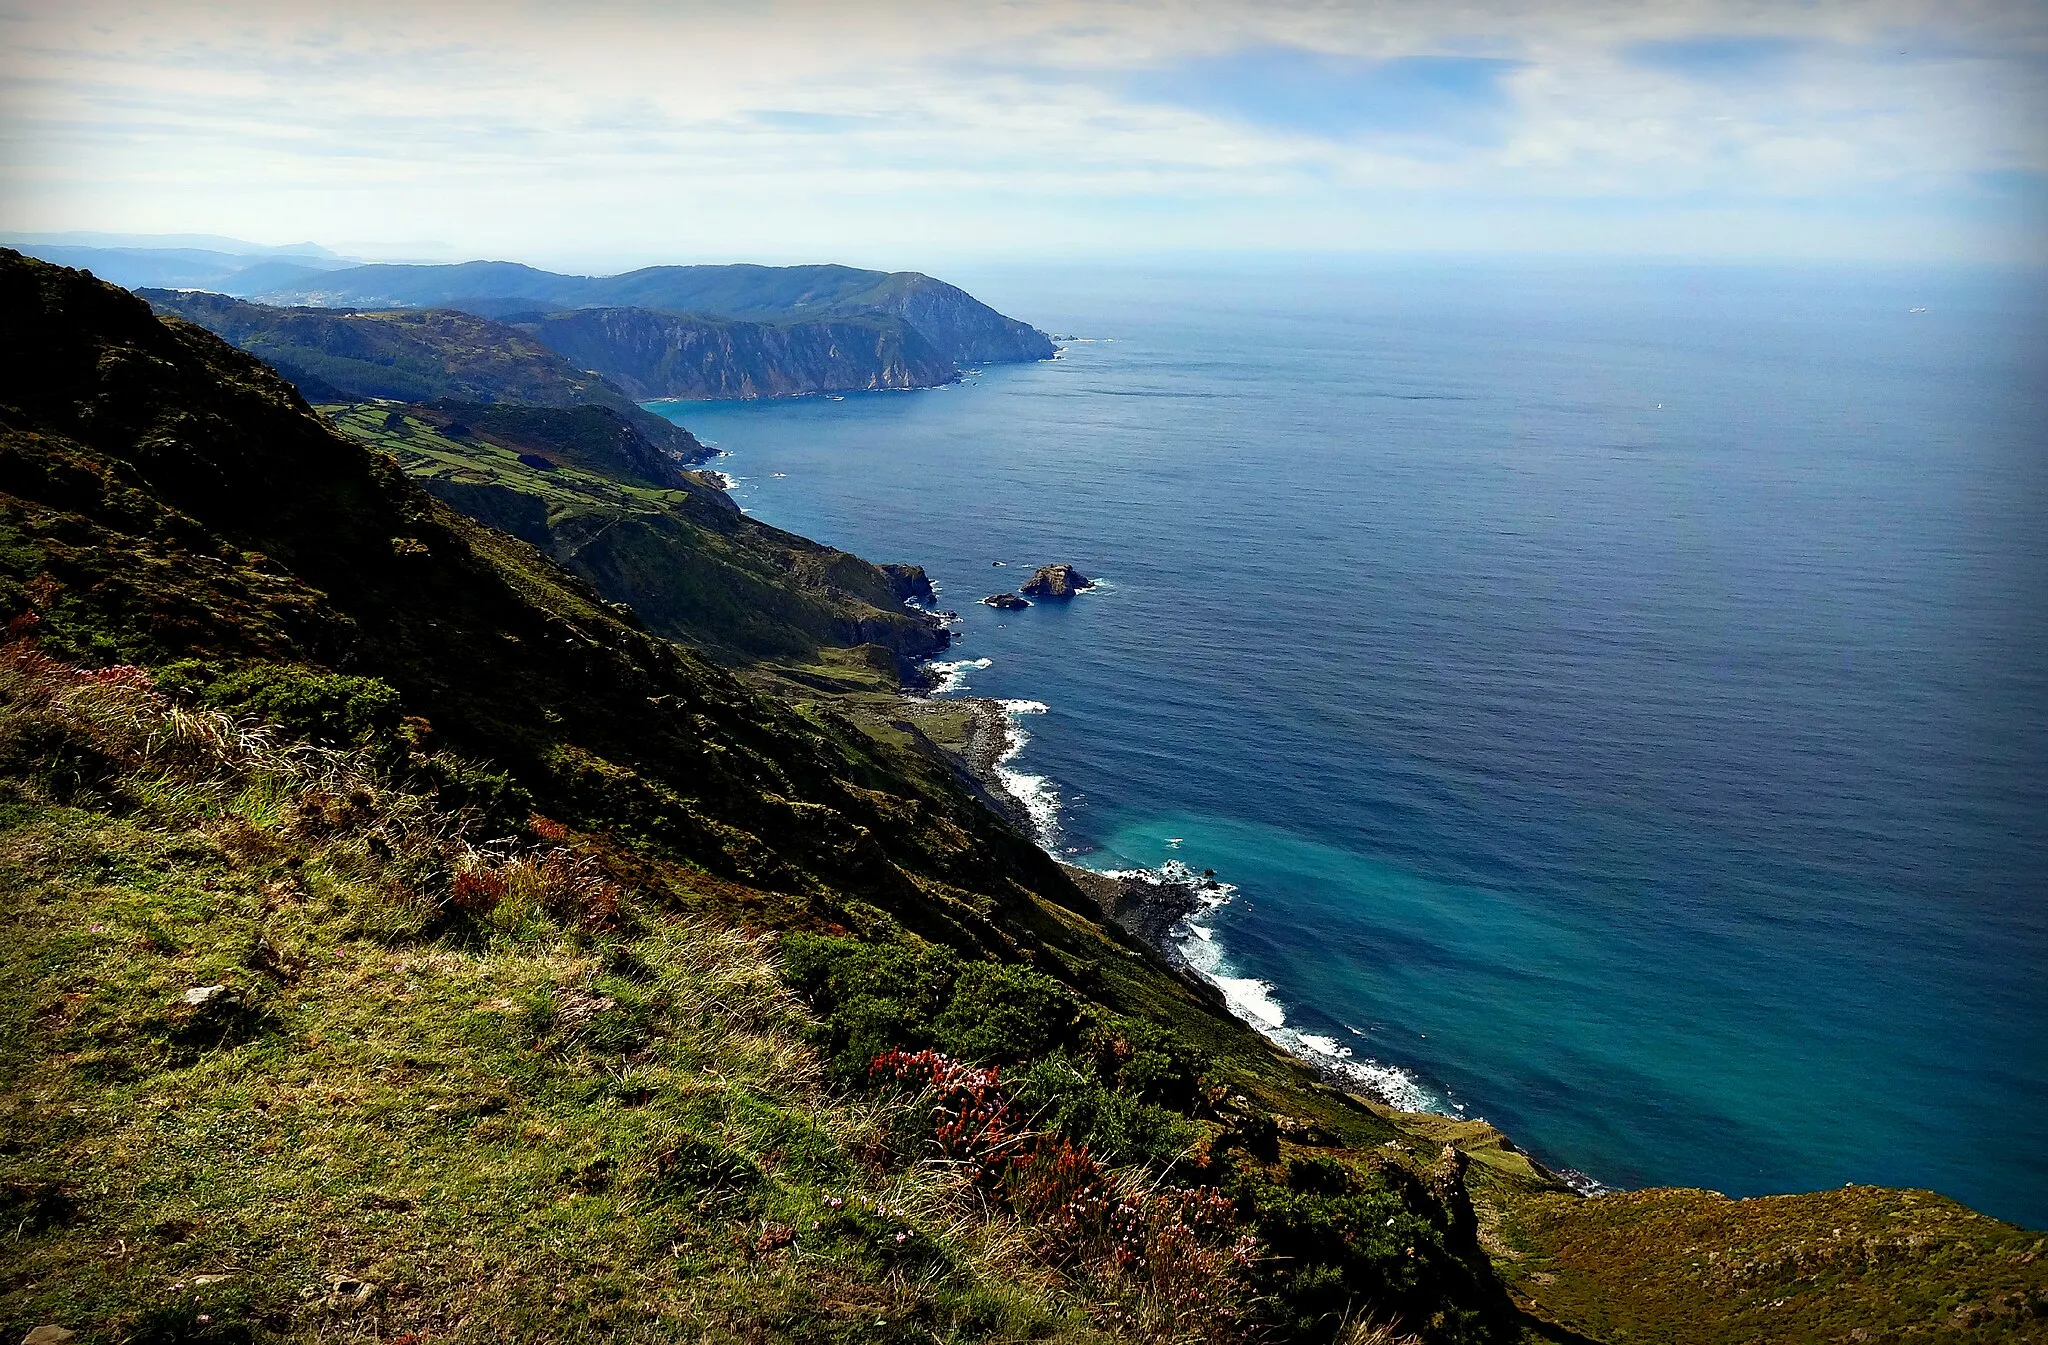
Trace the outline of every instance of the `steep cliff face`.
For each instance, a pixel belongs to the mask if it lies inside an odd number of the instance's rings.
[[[962,365],[1051,359],[1056,350],[1047,335],[1023,322],[1005,316],[956,287],[918,273],[892,274],[876,308],[896,316],[925,336],[932,344]]]
[[[637,398],[748,399],[818,393],[930,387],[954,381],[960,376],[954,364],[913,329],[888,319],[837,320],[775,324],[719,320],[637,308],[592,308],[548,315],[516,325],[543,345],[581,367],[596,371]]]

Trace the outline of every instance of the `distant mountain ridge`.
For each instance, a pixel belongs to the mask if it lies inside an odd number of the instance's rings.
[[[92,271],[99,278],[127,287],[201,288],[239,295],[300,282],[321,271],[358,265],[313,242],[278,245],[264,245],[216,235],[144,235],[73,231],[52,233],[0,235],[0,240],[42,260]]]
[[[888,273],[835,265],[774,267],[754,265],[658,266],[606,277],[565,276],[516,263],[479,261],[450,265],[369,265],[326,271],[250,296],[266,303],[335,307],[450,307],[501,318],[521,306],[530,311],[594,308],[638,308],[764,323],[893,318],[913,330],[945,358],[963,366],[1050,358],[1055,350],[1045,333],[1000,313],[956,287],[917,272]]]

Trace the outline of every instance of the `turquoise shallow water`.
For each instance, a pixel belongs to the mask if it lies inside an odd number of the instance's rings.
[[[1544,1157],[1612,1184],[1695,1183],[1738,1194],[1865,1182],[1932,1186],[2002,1216],[2048,1226],[2048,834],[2048,530],[2043,530],[2048,324],[2038,275],[1442,266],[1190,274],[1020,270],[948,277],[1072,342],[1052,364],[991,369],[955,389],[664,409],[725,450],[740,503],[769,521],[876,558],[925,563],[961,613],[968,689],[1043,704],[1012,767],[1054,807],[1049,844],[1091,865],[1214,868],[1235,894],[1187,936],[1247,1013],[1305,1052],[1336,1051],[1409,1100],[1492,1119]],[[1058,558],[1108,581],[1071,604],[1002,615],[973,601]]]

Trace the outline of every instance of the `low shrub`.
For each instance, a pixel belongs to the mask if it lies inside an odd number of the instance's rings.
[[[760,1168],[742,1153],[693,1135],[682,1135],[644,1156],[640,1187],[657,1198],[674,1199],[701,1209],[719,1205],[751,1204],[764,1179]]]
[[[790,985],[809,1000],[823,1021],[823,1048],[833,1061],[833,1073],[843,1085],[866,1082],[873,1060],[893,1050],[919,1050],[932,1045],[932,1021],[944,1004],[958,973],[958,961],[946,950],[903,943],[883,944],[797,932],[784,935],[779,948],[782,971]]]
[[[1087,1036],[1087,1046],[1104,1078],[1131,1096],[1187,1115],[1202,1102],[1205,1077],[1213,1068],[1207,1055],[1161,1025],[1116,1014],[1099,1013]]]

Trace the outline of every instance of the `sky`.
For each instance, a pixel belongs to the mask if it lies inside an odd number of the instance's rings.
[[[676,261],[836,260],[891,267],[1010,258],[1453,252],[1773,259],[2048,260],[2048,10],[2043,0],[1587,3],[1442,0],[1436,3],[1134,2],[643,4],[351,0],[348,4],[0,0],[0,230],[221,234],[273,244],[312,240],[357,257],[430,260],[494,256],[583,271]]]

